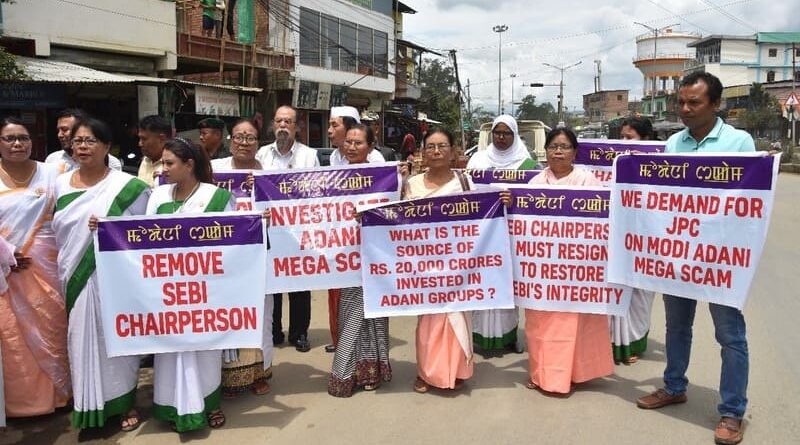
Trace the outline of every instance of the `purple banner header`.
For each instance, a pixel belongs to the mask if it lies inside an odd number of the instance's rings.
[[[255,175],[255,190],[254,195],[256,201],[273,201],[302,199],[326,197],[362,195],[376,193],[397,192],[400,185],[397,164],[393,164],[386,166],[375,166],[341,169],[323,168],[318,170],[293,172],[289,171],[261,174]]]
[[[607,218],[609,214],[610,200],[610,189],[604,188],[594,188],[585,190],[552,188],[511,188],[512,204],[508,211],[509,215],[560,216],[574,218]]]
[[[619,155],[627,152],[656,153],[663,152],[665,148],[665,142],[657,141],[621,140],[593,139],[578,139],[579,146],[574,163],[577,164],[593,166],[612,166],[614,159]]]
[[[501,203],[499,192],[495,191],[487,192],[474,191],[455,195],[411,200],[394,203],[364,211],[361,217],[362,227],[373,226],[404,225],[472,220],[492,218],[502,218],[505,214],[505,206]]]
[[[199,217],[191,216],[163,218],[141,217],[133,219],[102,221],[98,223],[97,235],[99,251],[137,250],[194,247],[238,245],[263,244],[262,215],[245,214],[243,215],[205,216]]]
[[[519,170],[497,169],[466,169],[462,171],[471,177],[472,181],[476,184],[487,185],[495,183],[514,184],[526,184],[542,171],[540,170]]]
[[[735,156],[691,154],[693,155],[637,155],[620,157],[617,161],[614,176],[617,183],[701,188],[710,189],[737,189],[770,190],[772,185],[774,157]]]
[[[249,171],[218,171],[213,173],[213,180],[215,185],[232,193],[235,198],[250,198],[252,189],[253,188],[247,185],[247,179],[250,173]]]

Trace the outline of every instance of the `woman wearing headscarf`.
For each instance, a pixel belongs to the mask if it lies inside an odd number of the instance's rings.
[[[530,170],[536,168],[537,164],[531,157],[524,142],[520,137],[516,120],[511,115],[501,115],[494,119],[491,132],[492,138],[492,144],[485,150],[478,152],[471,157],[467,165],[467,169],[501,169]],[[518,311],[516,307],[512,309],[498,309],[473,312],[473,343],[483,351],[502,350],[517,350],[517,339]]]
[[[652,307],[655,295],[652,291],[634,288],[627,316],[609,316],[609,322],[611,331],[613,355],[616,363],[632,364],[638,361],[639,356],[647,350],[647,339],[650,327]],[[627,140],[647,140],[652,139],[653,131],[651,122],[645,118],[632,117],[624,120],[621,129],[621,138]]]
[[[71,387],[67,351],[67,317],[55,260],[57,252],[51,221],[55,201],[54,186],[58,172],[54,166],[31,160],[32,143],[28,129],[17,119],[7,118],[0,121],[0,224],[0,236],[7,241],[12,253],[10,272],[5,278],[8,286],[0,290],[0,343],[3,352],[2,365],[4,369],[5,409],[10,417],[34,416],[52,413],[55,408],[66,406],[71,394]]]
[[[140,426],[139,414],[134,410],[140,358],[136,356],[107,357],[100,311],[101,298],[94,254],[92,221],[101,216],[118,216],[141,215],[145,211],[150,190],[146,183],[126,173],[110,169],[108,165],[108,154],[111,144],[112,133],[108,125],[96,119],[86,118],[77,122],[72,129],[72,149],[80,167],[58,177],[55,186],[56,205],[52,223],[58,249],[58,271],[65,295],[68,324],[67,338],[73,389],[74,406],[72,424],[74,428],[102,427],[110,416],[121,415],[121,428],[126,432]]]
[[[526,386],[531,389],[539,388],[546,392],[568,394],[572,391],[572,383],[578,383],[612,374],[614,369],[609,335],[607,315],[535,310],[525,309],[526,321],[525,329],[529,353],[529,380]],[[590,171],[573,165],[579,145],[575,134],[567,128],[557,128],[548,133],[545,143],[548,167],[531,180],[529,184],[564,186],[600,186],[599,182]]]

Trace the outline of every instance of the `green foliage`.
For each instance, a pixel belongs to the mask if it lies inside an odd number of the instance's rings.
[[[762,85],[754,82],[750,89],[749,104],[748,108],[739,115],[740,120],[748,131],[755,136],[762,136],[767,129],[775,128],[780,125],[780,106],[778,100],[763,89]]]
[[[516,111],[516,116],[514,117],[518,120],[538,120],[555,129],[555,127],[558,121],[558,117],[556,109],[552,104],[548,102],[540,104],[535,104],[535,95],[527,95],[522,100]]]
[[[452,67],[448,66],[442,61],[438,59],[425,59],[420,72],[421,95],[420,99],[419,110],[425,112],[430,119],[442,122],[442,126],[457,133],[461,132],[461,125],[459,121],[459,106],[455,91],[455,75]]]
[[[6,51],[3,47],[0,47],[0,81],[6,81],[25,80],[29,78],[20,67],[16,64],[16,60],[14,56]]]

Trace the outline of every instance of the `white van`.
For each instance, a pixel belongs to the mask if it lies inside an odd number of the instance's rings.
[[[520,120],[518,125],[520,136],[525,143],[534,161],[541,163],[546,162],[546,155],[544,145],[546,134],[552,129],[539,120]],[[478,146],[478,150],[484,150],[491,142],[491,131],[492,123],[488,122],[481,125]]]

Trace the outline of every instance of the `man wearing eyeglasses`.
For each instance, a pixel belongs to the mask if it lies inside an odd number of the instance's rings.
[[[67,172],[78,168],[78,162],[73,158],[72,141],[72,129],[75,123],[87,116],[82,110],[71,108],[63,110],[57,114],[57,137],[61,146],[61,150],[56,151],[47,156],[44,163],[57,165],[57,169],[61,173]],[[109,153],[108,160],[108,166],[112,169],[122,171],[122,161]]]
[[[256,158],[265,170],[281,170],[299,168],[310,168],[320,166],[316,150],[308,147],[296,140],[297,111],[289,106],[281,106],[276,110],[272,125],[275,136],[275,142],[260,148],[257,154]],[[311,310],[311,291],[289,292],[290,317],[288,335],[289,343],[295,346],[296,350],[300,352],[308,352],[311,347],[308,338],[308,329],[310,324]],[[282,329],[282,294],[275,294],[273,312],[273,341],[275,345],[282,344],[285,338]]]
[[[225,126],[225,122],[217,118],[207,118],[202,120],[198,123],[200,146],[208,155],[209,160],[226,158],[232,155],[225,146],[223,142],[223,131]]]

